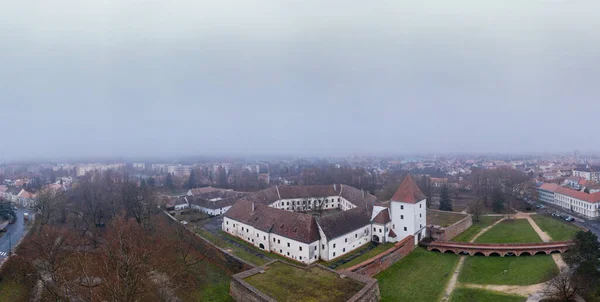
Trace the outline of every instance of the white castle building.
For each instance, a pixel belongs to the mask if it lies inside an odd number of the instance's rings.
[[[371,241],[380,242],[397,242],[412,234],[415,246],[426,234],[426,204],[425,197],[409,174],[404,180],[390,201],[384,202],[377,201],[376,197],[355,188],[345,185],[311,186],[275,186],[241,198],[225,213],[222,227],[223,231],[240,238],[259,248],[300,262],[311,263],[320,260],[329,261],[349,253]],[[324,211],[320,219],[303,211]],[[328,210],[337,211],[333,214],[327,213]]]

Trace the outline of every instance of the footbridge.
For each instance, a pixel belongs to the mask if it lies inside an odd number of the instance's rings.
[[[506,244],[465,243],[445,241],[436,241],[426,242],[422,241],[420,244],[429,250],[444,253],[451,253],[465,255],[501,256],[512,255],[518,256],[525,255],[547,254],[556,253],[564,253],[574,245],[574,241],[545,242],[541,243],[528,243]]]

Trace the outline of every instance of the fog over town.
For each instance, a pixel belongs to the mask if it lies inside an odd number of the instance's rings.
[[[600,5],[594,1],[511,1],[494,4],[466,1],[382,2],[366,4],[362,2],[267,1],[251,4],[243,0],[209,3],[202,1],[59,1],[8,1],[0,4],[0,83],[2,90],[0,127],[7,142],[18,141],[19,149],[8,143],[0,144],[1,159],[134,156],[170,156],[204,154],[267,154],[330,155],[465,152],[514,152],[599,151],[600,143],[582,129],[594,128],[594,114],[600,107],[597,79],[600,75],[600,22],[596,14]]]

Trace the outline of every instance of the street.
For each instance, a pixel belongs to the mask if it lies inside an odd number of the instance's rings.
[[[538,202],[539,204],[543,204],[546,208],[541,210],[537,210],[537,212],[546,212],[550,213],[553,212],[557,212],[562,215],[566,215],[575,218],[574,224],[585,228],[589,230],[593,233],[598,236],[598,241],[600,241],[600,221],[596,220],[589,219],[580,215],[577,213],[568,210],[553,204]]]
[[[29,211],[20,208],[15,211],[17,218],[15,223],[9,224],[6,228],[7,232],[0,239],[0,260],[1,260],[7,257],[12,242],[12,248],[18,242],[25,232],[25,224],[23,216],[24,213],[29,213]],[[9,243],[9,234],[10,236],[10,243]],[[32,219],[31,214],[29,219]]]

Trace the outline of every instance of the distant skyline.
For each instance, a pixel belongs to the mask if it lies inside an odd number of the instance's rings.
[[[69,158],[132,158],[228,155],[272,155],[285,154],[305,156],[476,153],[512,153],[600,152],[597,115],[600,110],[600,35],[599,2],[583,0],[565,1],[506,1],[491,4],[474,1],[380,1],[372,4],[360,1],[213,1],[115,0],[99,1],[63,0],[48,2],[25,0],[0,2],[0,128],[1,132],[0,161]]]

